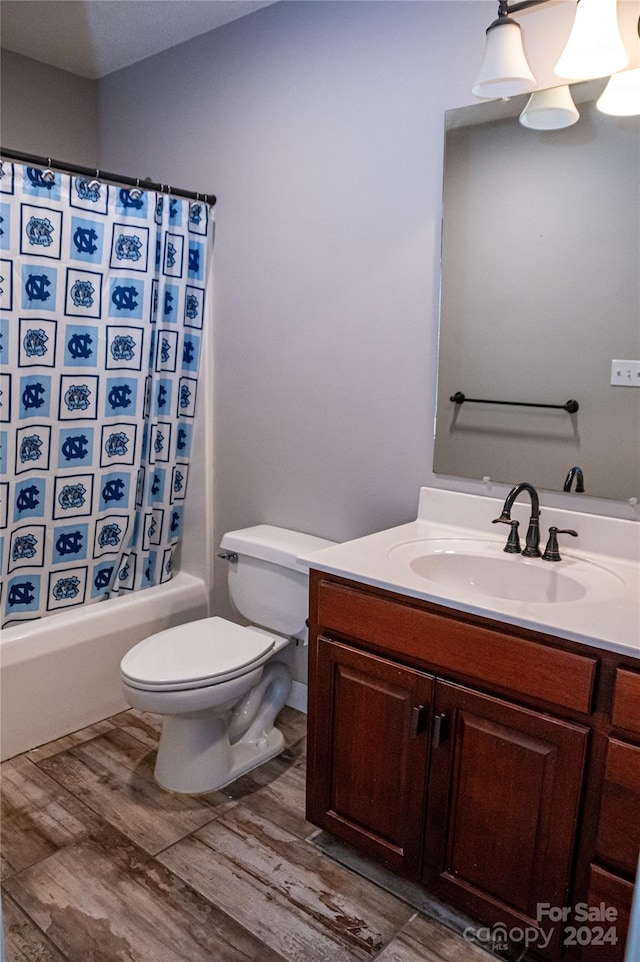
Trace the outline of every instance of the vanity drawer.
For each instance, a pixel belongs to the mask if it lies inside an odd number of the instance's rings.
[[[632,877],[635,873],[640,849],[640,748],[611,738],[609,740],[596,847],[598,858]]]
[[[612,720],[615,727],[625,729],[640,734],[640,674],[623,669],[617,669],[613,703]]]
[[[320,578],[318,586],[318,624],[327,630],[333,630],[391,652],[416,660],[428,667],[475,678],[520,694],[586,713],[591,706],[597,660],[546,646],[504,633],[454,620],[408,604],[402,604]]]
[[[604,870],[592,865],[590,876],[589,892],[587,901],[590,908],[602,911],[603,902],[607,918],[587,925],[578,921],[575,926],[586,932],[580,955],[581,962],[623,962],[628,932],[633,891],[633,885]],[[582,932],[570,933],[565,929],[565,935],[576,940],[571,944],[580,944],[579,937],[582,942]],[[611,929],[615,929],[611,934],[616,940],[613,944],[605,934]]]

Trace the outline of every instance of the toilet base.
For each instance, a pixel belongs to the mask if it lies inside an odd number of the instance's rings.
[[[154,772],[156,781],[165,789],[183,794],[202,794],[220,789],[242,775],[279,754],[285,746],[284,737],[274,724],[276,717],[286,703],[291,687],[291,678],[288,668],[280,662],[271,662],[257,672],[225,684],[226,693],[235,695],[232,701],[171,715],[165,714]],[[252,686],[238,697],[236,692],[248,683]],[[261,679],[255,685],[255,673]],[[216,687],[222,695],[222,685]],[[143,707],[144,700],[137,705]]]
[[[194,741],[199,742],[202,735],[202,725],[193,730],[193,719],[165,718],[154,775],[157,782],[164,789],[182,794],[195,795],[208,793],[225,787],[236,779],[281,753],[286,745],[281,731],[274,727],[257,741],[247,742],[242,740],[233,745],[228,744],[226,725],[220,725],[221,731],[212,732],[210,723],[205,726],[210,739],[200,751]],[[192,750],[185,754],[184,749],[186,740]],[[191,722],[191,726],[182,724],[175,723]]]

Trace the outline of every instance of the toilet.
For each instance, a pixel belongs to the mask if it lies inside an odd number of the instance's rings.
[[[184,794],[199,794],[219,789],[280,753],[284,747],[283,734],[273,725],[291,690],[291,674],[287,662],[287,649],[294,640],[306,642],[308,573],[296,560],[299,555],[332,545],[331,541],[266,524],[226,533],[219,544],[226,559],[230,599],[239,614],[252,624],[246,628],[220,617],[205,618],[154,634],[133,647],[121,661],[121,679],[125,698],[131,707],[164,716],[155,769],[155,779],[165,789]]]

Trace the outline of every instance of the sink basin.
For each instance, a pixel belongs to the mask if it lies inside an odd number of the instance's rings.
[[[582,601],[600,601],[613,597],[624,589],[624,581],[602,565],[565,556],[561,562],[546,562],[539,559],[504,553],[504,543],[465,539],[435,539],[406,542],[395,546],[388,551],[388,560],[404,565],[421,578],[440,588],[449,598],[452,594],[463,597],[470,593],[486,597],[524,603],[545,604],[564,604]]]

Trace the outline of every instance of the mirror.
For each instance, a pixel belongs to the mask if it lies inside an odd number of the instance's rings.
[[[572,86],[572,93],[581,117],[573,127],[542,132],[522,127],[517,118],[529,99],[525,96],[453,110],[446,113],[441,301],[434,473],[457,477],[513,483],[525,479],[542,488],[562,491],[569,469],[578,465],[583,471],[585,495],[622,500],[640,496],[640,375],[621,369],[622,385],[611,386],[613,360],[640,361],[640,117],[610,117],[599,112],[594,105],[606,82],[602,80]],[[569,399],[579,402],[574,414],[562,407]],[[459,392],[467,399],[461,404],[450,399]]]

